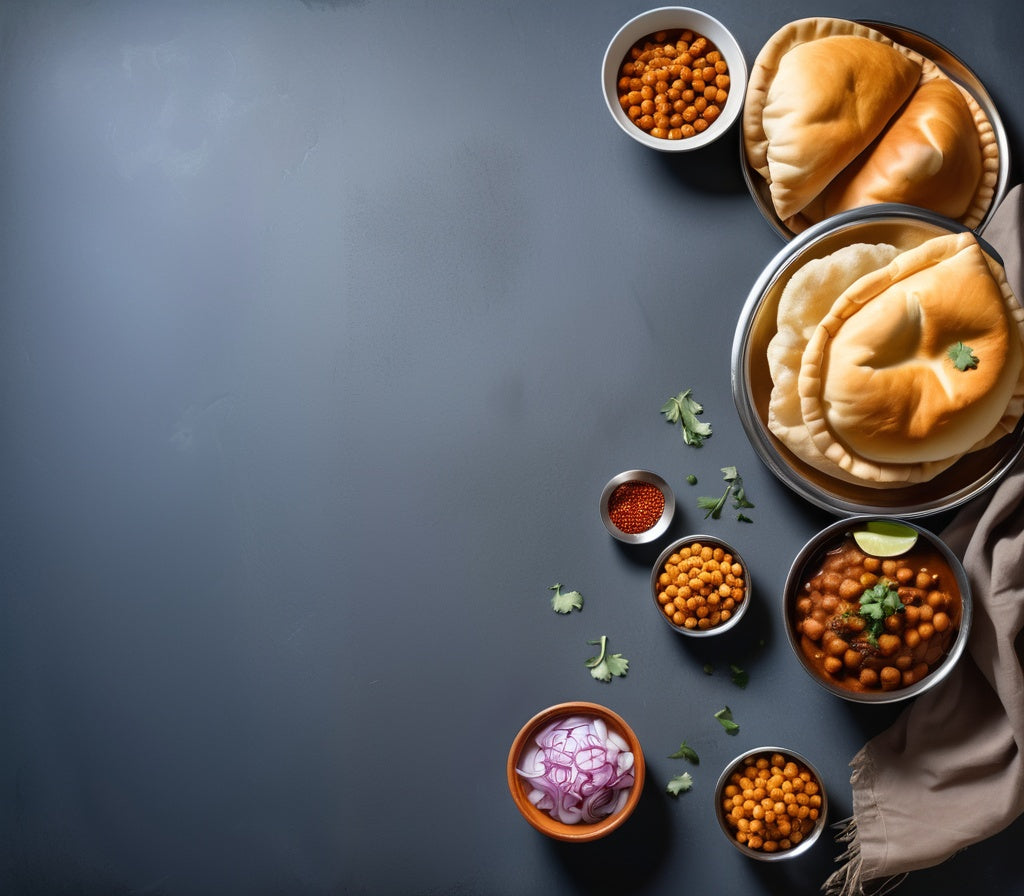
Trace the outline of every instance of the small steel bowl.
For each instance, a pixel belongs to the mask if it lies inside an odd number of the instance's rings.
[[[739,117],[742,110],[748,74],[744,53],[731,32],[714,17],[697,9],[670,6],[649,10],[638,15],[624,24],[612,39],[605,52],[602,65],[602,89],[607,107],[613,119],[626,134],[644,146],[667,153],[686,152],[703,148],[726,134]],[[707,38],[721,53],[728,66],[730,80],[729,95],[718,118],[703,132],[691,137],[676,140],[652,136],[631,121],[619,103],[618,84],[620,66],[635,43],[655,32],[688,29]]]
[[[700,638],[717,636],[735,627],[747,611],[752,599],[752,585],[749,568],[737,550],[721,538],[703,534],[696,534],[681,538],[668,545],[662,552],[653,566],[651,576],[651,593],[655,608],[665,623],[678,633],[691,637]],[[732,612],[729,619],[707,628],[694,627],[690,628],[676,623],[666,612],[659,596],[664,590],[659,581],[665,565],[674,554],[695,543],[713,548],[720,548],[732,557],[735,563],[739,563],[743,570],[744,592],[743,598]]]
[[[969,453],[928,482],[900,487],[874,488],[846,482],[811,467],[794,454],[768,430],[768,412],[773,386],[766,348],[777,331],[777,315],[780,298],[791,277],[807,262],[855,243],[888,243],[906,251],[931,238],[968,230],[962,224],[908,205],[884,204],[846,212],[803,232],[781,249],[755,282],[741,311],[732,347],[732,393],[739,417],[754,450],[773,474],[787,487],[810,502],[837,515],[872,513],[911,517],[940,513],[958,507],[990,488],[1008,472],[1024,448],[1024,418],[1012,433],[983,450]],[[979,243],[987,254],[1002,263],[995,250],[979,237]]]
[[[871,515],[858,515],[835,522],[821,530],[807,542],[794,559],[784,586],[782,606],[783,624],[792,650],[799,663],[817,684],[832,694],[851,702],[863,704],[889,704],[913,698],[936,686],[949,675],[966,648],[972,623],[973,605],[970,585],[963,565],[941,538],[911,521]],[[892,690],[851,690],[820,671],[805,654],[793,617],[798,592],[829,551],[836,550],[854,530],[876,520],[899,523],[916,531],[920,540],[948,566],[953,575],[961,600],[959,627],[942,660],[925,676],[911,685],[898,687]]]
[[[605,486],[600,497],[600,514],[605,527],[612,536],[622,542],[629,544],[640,544],[652,542],[666,532],[673,518],[676,504],[673,491],[664,478],[650,471],[635,469],[622,472],[613,477]],[[644,483],[657,487],[664,496],[664,506],[661,516],[655,524],[648,529],[635,533],[626,532],[618,528],[612,520],[609,510],[609,502],[618,487],[632,481]]]
[[[589,842],[606,836],[618,828],[630,817],[640,800],[644,786],[646,769],[644,757],[638,737],[631,728],[617,713],[599,704],[582,701],[574,701],[554,705],[538,713],[523,726],[514,739],[507,758],[507,782],[515,805],[526,821],[537,830],[554,839],[567,842]],[[533,805],[528,798],[531,789],[527,780],[517,772],[523,752],[543,728],[558,719],[576,715],[597,718],[605,722],[609,730],[618,734],[626,741],[633,756],[633,781],[625,804],[617,811],[596,823],[566,824]]]
[[[821,775],[805,757],[791,749],[774,746],[763,746],[744,752],[731,761],[722,771],[715,789],[715,815],[723,832],[730,842],[742,853],[752,859],[769,862],[786,861],[806,853],[820,837],[827,824],[828,804],[827,794]],[[807,770],[819,788],[821,803],[812,829],[796,844],[788,848],[770,852],[750,847],[736,839],[736,830],[727,822],[724,804],[726,788],[733,773],[744,769],[748,759],[764,756],[770,760],[773,754],[779,754],[787,761],[793,761]]]

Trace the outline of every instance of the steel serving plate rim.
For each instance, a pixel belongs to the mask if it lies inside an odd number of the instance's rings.
[[[983,233],[1008,191],[1011,171],[1011,157],[1008,135],[994,101],[975,72],[959,57],[943,45],[919,31],[882,21],[858,19],[856,23],[874,29],[934,62],[943,72],[971,94],[983,109],[993,129],[999,154],[999,164],[997,180],[989,207],[975,231],[978,235]],[[788,241],[796,237],[782,222],[775,213],[766,182],[752,168],[747,160],[742,126],[739,131],[740,167],[748,190],[762,215],[780,237]]]
[[[905,518],[895,519],[889,515],[859,514],[832,523],[810,538],[796,556],[787,575],[782,602],[782,621],[791,647],[801,667],[818,685],[830,693],[847,701],[864,705],[889,704],[904,701],[915,697],[937,685],[948,676],[957,664],[967,645],[973,620],[973,596],[963,564],[941,537],[920,525]],[[955,640],[939,666],[922,679],[909,687],[893,691],[865,692],[851,692],[827,681],[805,663],[798,641],[789,620],[789,605],[793,590],[810,560],[831,540],[852,530],[858,525],[880,519],[896,522],[914,529],[930,543],[943,556],[953,573],[960,591],[962,604],[960,625]]]
[[[918,517],[954,509],[984,492],[1003,478],[1024,450],[1024,417],[1012,433],[1013,446],[984,475],[960,488],[927,500],[901,503],[883,503],[877,498],[893,492],[882,489],[863,488],[864,499],[850,499],[825,491],[806,479],[787,460],[754,407],[750,360],[750,346],[753,322],[771,290],[794,262],[823,239],[839,235],[845,230],[875,223],[891,224],[916,223],[935,227],[940,232],[970,232],[966,225],[914,206],[886,203],[844,212],[809,228],[789,241],[772,259],[756,280],[741,310],[733,342],[731,357],[731,386],[735,405],[742,425],[756,453],[773,474],[794,492],[819,508],[840,515],[864,513]],[[979,245],[999,263],[1003,263],[1000,254],[981,237],[976,235]]]

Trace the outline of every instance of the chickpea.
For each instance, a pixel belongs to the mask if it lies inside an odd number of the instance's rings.
[[[803,634],[812,641],[816,641],[820,640],[825,630],[824,624],[820,621],[812,617],[809,617],[804,619],[801,625],[801,629]]]
[[[843,666],[850,671],[855,671],[859,669],[863,662],[863,656],[859,651],[852,649],[848,649],[843,656]]]
[[[887,690],[895,688],[900,684],[902,677],[900,670],[893,666],[884,666],[879,674],[879,678],[882,688]]]
[[[878,636],[877,641],[878,647],[881,654],[886,657],[892,656],[901,646],[901,639],[895,635],[886,633]]]

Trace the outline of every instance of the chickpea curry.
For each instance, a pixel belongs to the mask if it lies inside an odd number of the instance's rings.
[[[922,538],[904,555],[884,559],[865,553],[848,534],[839,545],[809,561],[802,585],[790,609],[790,622],[804,658],[821,677],[844,689],[859,692],[888,691],[911,686],[933,671],[948,653],[960,624],[963,604],[955,575],[942,555]]]

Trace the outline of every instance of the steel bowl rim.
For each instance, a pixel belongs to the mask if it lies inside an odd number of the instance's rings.
[[[775,862],[794,858],[810,850],[821,836],[827,824],[828,806],[828,789],[820,772],[812,762],[799,752],[791,748],[772,745],[766,745],[749,749],[738,755],[726,764],[720,774],[714,790],[715,812],[720,828],[732,844],[746,856],[760,861]],[[721,797],[731,772],[741,763],[749,757],[777,752],[806,766],[817,781],[822,799],[822,805],[812,833],[799,844],[791,849],[774,853],[767,853],[752,849],[738,842],[726,824],[721,806]]]
[[[730,543],[719,536],[701,533],[676,538],[662,550],[652,567],[650,578],[651,595],[656,611],[663,621],[676,633],[693,638],[706,638],[713,637],[726,633],[738,625],[745,614],[753,598],[752,578],[749,565],[738,550]],[[677,625],[665,615],[657,600],[657,579],[664,564],[672,553],[695,541],[710,542],[727,550],[743,566],[746,587],[744,597],[737,612],[726,622],[708,629],[686,629]]]
[[[633,545],[650,543],[661,537],[668,529],[674,517],[676,502],[674,492],[664,477],[650,470],[638,468],[621,472],[612,477],[603,488],[600,498],[599,508],[602,521],[609,533],[620,542]],[[648,483],[659,488],[664,496],[665,504],[662,514],[657,523],[650,528],[639,533],[626,533],[619,530],[611,520],[608,510],[608,500],[616,488],[623,483],[636,480]]]
[[[973,595],[963,563],[941,537],[927,528],[909,519],[877,514],[859,514],[835,521],[814,534],[799,551],[791,564],[785,582],[781,604],[783,626],[791,649],[800,666],[816,684],[832,695],[860,705],[875,705],[899,703],[913,698],[937,686],[950,675],[965,651],[973,623]],[[962,610],[960,624],[955,640],[939,666],[914,685],[889,691],[869,692],[853,692],[827,681],[806,663],[789,620],[789,607],[794,588],[807,564],[830,540],[861,524],[877,520],[900,524],[912,528],[931,543],[949,564],[961,593]]]

